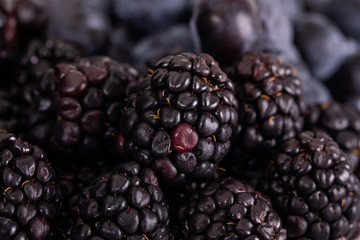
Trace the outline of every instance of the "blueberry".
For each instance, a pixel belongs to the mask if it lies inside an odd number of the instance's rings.
[[[309,66],[314,76],[322,80],[326,80],[339,68],[349,54],[351,54],[354,50],[353,48],[341,31],[328,19],[323,15],[315,13],[309,13],[302,16],[295,21],[295,42],[305,60]]]
[[[201,1],[195,6],[191,22],[191,26],[197,45],[197,51],[207,52],[211,54],[221,63],[231,63],[242,54],[249,51],[258,49],[261,43],[261,33],[262,31],[259,19],[259,13],[258,5],[254,4],[254,1],[247,0],[243,1],[239,0],[204,0],[206,1]]]
[[[186,10],[188,6],[188,0],[174,0],[170,1],[166,0],[154,0],[150,1],[146,0],[118,0],[114,2],[114,9],[116,17],[123,22],[124,22],[134,30],[141,33],[151,33],[156,32],[170,26],[179,19]]]
[[[51,17],[47,26],[47,37],[53,37],[65,40],[78,46],[84,56],[85,55],[96,54],[104,48],[108,40],[110,29],[109,19],[104,15],[102,13],[89,8],[85,8],[80,4],[70,1],[52,1],[49,5],[49,13]]]
[[[168,55],[170,53],[179,51],[192,52],[193,50],[193,44],[191,40],[191,34],[190,30],[188,26],[184,24],[179,24],[171,27],[163,31],[153,34],[147,36],[136,43],[131,50],[131,57],[134,64],[143,64],[152,59],[153,58],[157,58]]]

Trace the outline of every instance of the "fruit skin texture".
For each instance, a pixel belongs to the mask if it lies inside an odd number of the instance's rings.
[[[54,182],[55,178],[55,174],[44,152],[37,147],[22,141],[12,134],[4,132],[0,132],[0,150],[1,154],[0,161],[0,170],[1,176],[0,185],[1,191],[0,196],[2,200],[0,204],[0,227],[1,225],[0,235],[2,239],[21,239],[44,240],[51,239],[53,223],[57,219],[57,215],[59,199],[58,199]]]
[[[162,190],[158,186],[157,178],[152,170],[147,168],[141,168],[140,165],[134,162],[128,162],[118,166],[110,173],[105,176],[98,178],[93,185],[88,186],[82,193],[78,203],[79,211],[79,218],[73,226],[71,233],[71,239],[91,239],[91,237],[97,237],[103,239],[162,239],[166,240],[171,238],[167,228],[168,226],[169,210],[168,205],[164,199]]]
[[[272,208],[269,200],[259,192],[255,191],[249,186],[237,180],[229,178],[219,182],[210,182],[191,199],[181,215],[182,229],[183,239],[258,239],[262,240],[269,239],[273,239],[286,240],[286,231],[281,225],[281,221],[278,215]]]
[[[292,138],[286,141],[272,161],[270,162],[269,169],[265,177],[264,187],[266,192],[269,196],[287,228],[289,239],[351,239],[357,229],[360,216],[360,184],[359,180],[352,171],[343,153],[331,137],[324,133],[307,131],[302,133],[296,138]]]
[[[127,64],[121,64],[107,57],[94,57],[80,60],[73,64],[58,64],[54,70],[47,71],[41,81],[33,87],[29,95],[32,105],[27,115],[28,132],[24,136],[30,141],[38,144],[46,149],[50,149],[53,154],[58,154],[59,161],[82,159],[90,160],[95,159],[108,150],[112,148],[118,133],[118,123],[121,112],[128,94],[136,88],[142,87],[138,71],[134,68]]]
[[[234,86],[225,73],[221,71],[216,61],[209,54],[201,54],[197,56],[191,53],[182,53],[177,55],[164,57],[158,61],[154,69],[150,69],[149,76],[151,83],[151,89],[143,92],[137,96],[130,97],[127,108],[121,116],[120,127],[121,133],[118,138],[117,146],[120,154],[134,160],[147,167],[151,167],[158,175],[160,179],[167,183],[182,183],[189,178],[201,180],[211,179],[214,175],[216,166],[228,152],[230,147],[230,139],[237,130],[237,101],[234,95]]]
[[[347,160],[352,168],[353,169],[357,168],[358,163],[360,144],[360,113],[356,109],[351,106],[341,104],[335,101],[327,102],[321,104],[315,104],[308,107],[306,114],[305,128],[309,130],[323,131],[332,137],[347,156]]]
[[[232,70],[229,74],[230,78],[234,81],[236,88],[239,105],[238,112],[241,131],[238,137],[237,145],[245,153],[255,153],[261,147],[265,152],[275,148],[284,140],[293,137],[302,130],[303,126],[305,107],[302,90],[301,81],[295,74],[295,69],[283,63],[281,59],[277,58],[265,53],[256,54],[254,53],[249,53],[243,56],[241,60],[235,63]]]

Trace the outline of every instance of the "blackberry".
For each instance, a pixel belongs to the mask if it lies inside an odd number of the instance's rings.
[[[309,106],[306,115],[306,129],[319,131],[323,131],[331,136],[337,143],[347,156],[347,160],[353,169],[358,165],[358,161],[360,154],[360,113],[353,107],[341,104],[335,101],[318,104]]]
[[[74,46],[66,42],[59,39],[49,39],[44,41],[42,40],[33,40],[27,48],[25,53],[20,61],[19,74],[17,81],[22,84],[27,83],[32,83],[37,81],[42,78],[45,72],[50,68],[55,67],[56,64],[66,62],[72,62],[79,57],[79,53]]]
[[[217,62],[208,54],[201,54],[197,56],[191,53],[182,53],[177,55],[164,57],[158,61],[154,69],[149,69],[151,85],[150,89],[130,98],[127,108],[121,116],[120,127],[121,133],[118,137],[117,148],[121,155],[126,156],[138,162],[144,166],[152,168],[164,182],[178,183],[182,184],[188,179],[194,179],[203,181],[214,176],[217,164],[222,160],[229,150],[230,142],[233,132],[237,131],[237,101],[234,95],[234,86],[227,76],[219,67]]]
[[[266,53],[248,53],[234,64],[232,72],[230,76],[235,83],[239,105],[238,112],[241,131],[238,137],[237,147],[244,153],[252,153],[257,152],[260,147],[266,152],[275,148],[284,140],[293,137],[302,130],[303,126],[305,109],[305,103],[303,99],[303,93],[300,79],[295,74],[295,69],[287,65],[279,58],[274,57]]]
[[[158,187],[157,178],[152,170],[148,168],[141,168],[140,165],[134,162],[128,162],[118,166],[109,174],[98,179],[94,184],[87,187],[82,193],[78,205],[79,218],[73,226],[71,233],[71,239],[130,239],[170,239],[170,234],[167,228],[169,218],[168,205],[164,199],[162,190]]]
[[[86,187],[90,185],[95,181],[97,177],[106,175],[112,169],[112,165],[107,162],[99,160],[96,164],[88,164],[85,166],[82,165],[76,166],[61,167],[55,168],[56,176],[56,185],[58,194],[61,202],[60,209],[60,218],[56,225],[56,230],[54,234],[56,239],[63,240],[70,236],[71,227],[74,219],[76,219],[77,213],[77,205],[80,198],[81,193]]]
[[[73,212],[76,205],[80,196],[82,190],[86,187],[92,184],[97,177],[104,174],[108,173],[113,168],[108,164],[103,161],[98,161],[102,164],[87,164],[87,166],[75,166],[55,168],[57,179],[57,191],[61,200],[63,204],[63,210],[69,213]]]
[[[358,221],[360,217],[360,183],[358,178],[353,174],[344,154],[333,139],[323,132],[315,132],[308,131],[300,133],[298,137],[287,140],[280,149],[278,153],[270,163],[265,179],[265,189],[282,219],[286,225],[289,239],[351,239],[358,227]]]
[[[1,175],[0,185],[1,191],[0,196],[2,200],[0,203],[0,236],[4,239],[23,239],[42,240],[51,239],[52,233],[52,226],[57,218],[58,204],[59,203],[54,182],[55,178],[55,173],[48,160],[45,153],[37,147],[32,145],[17,138],[13,134],[2,132],[0,135],[0,177]]]
[[[83,158],[87,161],[98,158],[104,158],[104,154],[113,147],[118,131],[119,118],[127,96],[130,92],[142,87],[138,71],[134,68],[127,64],[121,64],[107,57],[94,57],[80,60],[73,64],[58,64],[54,70],[47,71],[39,83],[34,87],[29,95],[30,102],[34,103],[28,114],[28,130],[25,136],[28,140],[38,144],[51,152],[60,156],[68,156],[68,160]]]
[[[282,240],[286,239],[286,231],[282,226],[280,218],[276,212],[272,209],[270,201],[259,192],[255,191],[249,186],[237,180],[229,178],[219,182],[212,182],[206,185],[199,193],[194,195],[190,202],[181,214],[183,239],[257,239],[261,240],[270,239],[277,239]]]

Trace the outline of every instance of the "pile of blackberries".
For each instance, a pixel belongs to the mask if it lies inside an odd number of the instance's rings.
[[[284,240],[347,240],[360,239],[360,27],[360,3],[356,1],[322,0],[79,0],[0,0],[0,239],[7,240]]]

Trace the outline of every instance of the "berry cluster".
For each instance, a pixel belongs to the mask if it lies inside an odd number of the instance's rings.
[[[360,240],[360,90],[359,83],[360,1],[322,0],[150,0],[0,0],[0,238],[4,240],[298,240]]]

